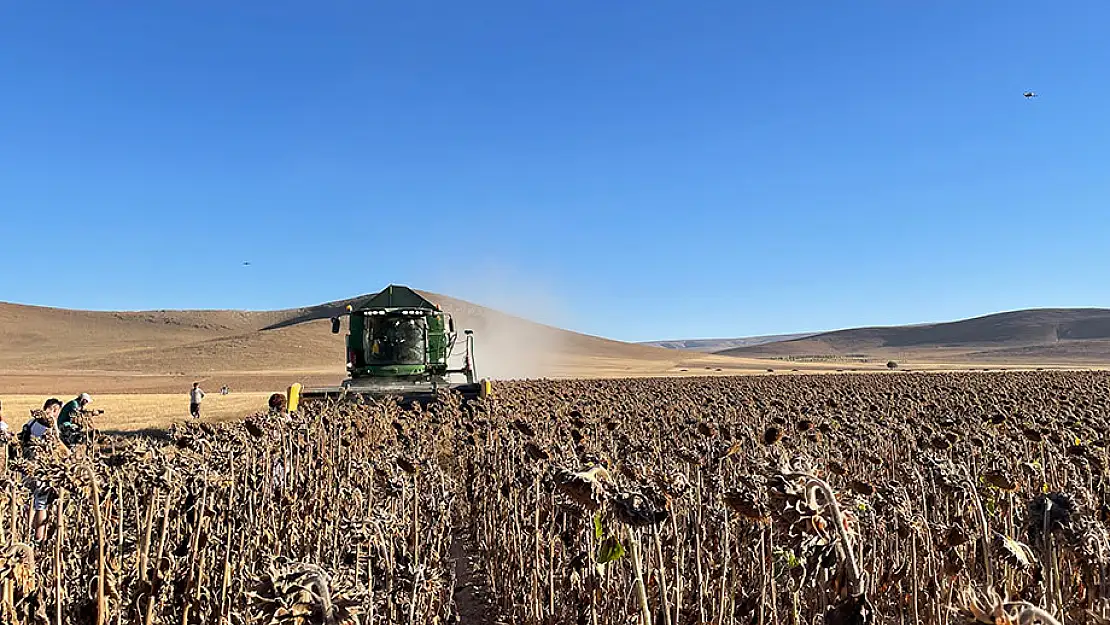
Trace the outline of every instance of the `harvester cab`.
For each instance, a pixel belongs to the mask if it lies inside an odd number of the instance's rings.
[[[477,379],[474,358],[474,335],[465,329],[462,365],[452,369],[450,362],[458,338],[453,318],[437,305],[405,286],[390,285],[382,291],[355,305],[349,305],[345,312],[331,318],[331,332],[337,334],[342,330],[342,317],[347,317],[346,355],[348,376],[339,387],[301,389],[295,385],[289,391],[289,410],[295,410],[298,399],[347,396],[351,394],[375,396],[398,396],[402,403],[425,402],[436,399],[439,389],[457,391],[467,400],[489,396],[489,381]]]

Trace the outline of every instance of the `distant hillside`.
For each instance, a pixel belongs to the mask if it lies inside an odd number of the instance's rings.
[[[811,335],[723,339],[748,343],[719,353],[701,353],[701,341],[669,341],[671,350],[652,345],[624,343],[538,324],[482,306],[433,293],[423,293],[454,316],[457,328],[476,331],[476,360],[480,376],[496,378],[551,377],[610,377],[760,373],[784,369],[765,359],[792,359],[790,370],[836,370],[848,359],[852,368],[883,369],[887,358],[935,367],[997,365],[1030,366],[1110,364],[1110,309],[1057,309],[1018,311],[952,323],[848,330]],[[192,310],[181,311],[97,312],[0,303],[0,395],[16,393],[133,392],[180,392],[196,380],[213,388],[226,384],[239,391],[284,389],[292,380],[313,384],[334,384],[344,377],[343,334],[330,334],[328,318],[366,296],[295,309],[271,311]]]
[[[0,302],[0,393],[51,391],[60,387],[100,391],[181,389],[195,379],[245,390],[282,388],[292,380],[335,384],[345,376],[343,336],[330,333],[328,318],[370,296],[366,295],[309,307],[274,311],[242,311],[210,310],[116,312],[80,311]],[[767,363],[709,354],[691,355],[644,345],[615,341],[542,325],[461,300],[426,292],[422,294],[453,315],[458,329],[474,329],[479,376],[496,378],[628,376],[702,371],[763,370]],[[458,349],[452,364],[461,365],[462,349]]]
[[[769,335],[736,338],[651,341],[643,342],[640,344],[662,348],[710,353],[736,348],[754,346],[812,336],[816,333],[795,333],[793,334]]]
[[[806,359],[828,357],[904,358],[918,360],[940,360],[956,358],[962,361],[972,361],[1110,363],[1110,309],[1086,308],[1026,309],[995,314],[960,321],[906,326],[860,328],[828,332],[797,339],[722,350],[716,353],[733,356]]]
[[[102,312],[69,310],[0,303],[0,370],[55,368],[74,370],[147,371],[151,372],[225,370],[247,371],[298,368],[343,370],[343,335],[331,335],[327,319],[370,296],[366,295],[304,308],[266,312],[205,310],[189,311]],[[459,329],[474,329],[481,363],[486,373],[507,368],[520,375],[540,374],[547,361],[557,361],[564,356],[594,356],[610,358],[671,359],[671,355],[659,348],[619,342],[545,326],[447,296],[423,292],[453,315]]]

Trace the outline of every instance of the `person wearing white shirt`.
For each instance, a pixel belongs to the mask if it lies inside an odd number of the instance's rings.
[[[62,402],[55,397],[46,401],[41,411],[33,411],[31,420],[24,425],[20,434],[20,442],[25,459],[34,460],[38,454],[49,450],[49,441],[52,436],[55,443],[60,443],[56,422],[62,407]],[[45,537],[47,510],[57,500],[57,492],[38,478],[27,476],[29,478],[26,482],[32,493],[31,504],[28,508],[28,526],[32,533],[35,544],[41,544]],[[47,443],[47,447],[40,449],[38,441]],[[68,448],[61,444],[61,449],[68,454]]]
[[[190,392],[190,415],[194,418],[200,418],[201,406],[201,402],[205,395],[205,393],[199,387],[199,383],[195,381]]]

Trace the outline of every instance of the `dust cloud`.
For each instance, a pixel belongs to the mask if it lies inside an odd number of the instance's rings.
[[[481,334],[475,333],[475,363],[479,377],[495,379],[517,379],[549,377],[553,375],[561,355],[562,341],[557,330],[549,330],[539,325],[522,323],[511,319],[502,323],[499,319],[488,324]]]
[[[455,352],[461,360],[465,328],[474,330],[474,359],[478,377],[504,380],[551,377],[560,363],[566,359],[568,333],[555,327],[566,311],[558,302],[553,289],[546,288],[537,280],[526,280],[507,271],[488,271],[478,272],[482,277],[481,282],[454,284],[452,295],[473,302],[473,307],[459,301],[455,310],[451,310],[460,336]]]

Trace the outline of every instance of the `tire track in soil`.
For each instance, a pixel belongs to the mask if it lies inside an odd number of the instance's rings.
[[[461,625],[501,625],[505,622],[499,619],[496,606],[491,595],[488,579],[484,571],[479,568],[476,547],[469,529],[459,528],[453,534],[450,553],[453,564],[454,581],[453,598],[455,605],[455,618],[449,621]]]

